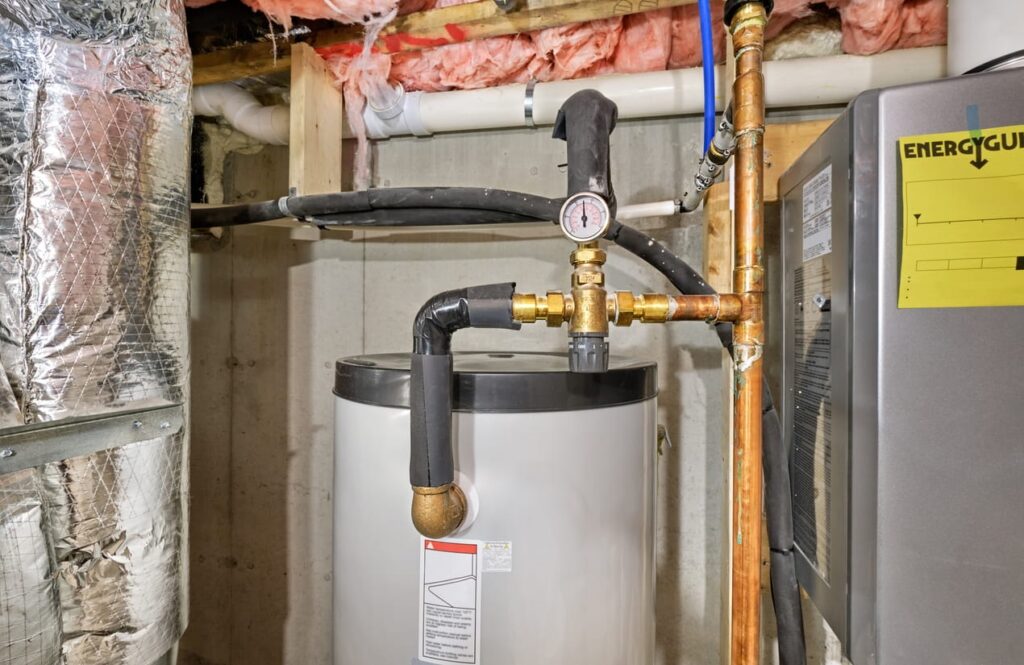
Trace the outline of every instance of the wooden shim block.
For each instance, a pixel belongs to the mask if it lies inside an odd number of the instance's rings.
[[[765,139],[765,156],[764,201],[771,202],[779,200],[778,182],[782,175],[831,124],[833,120],[820,120],[796,123],[774,124],[766,126]]]
[[[709,189],[704,204],[704,260],[703,275],[710,286],[720,293],[732,292],[733,250],[733,215],[730,206],[730,196],[731,182],[722,182],[714,185]]]
[[[704,202],[704,215],[705,221],[703,274],[710,285],[720,292],[731,292],[733,261],[733,231],[731,201],[731,182],[725,181],[714,185],[709,189]],[[778,202],[779,198],[778,180],[792,164],[832,122],[831,119],[798,123],[772,124],[765,128],[765,170],[764,199],[766,203]]]
[[[526,9],[505,13],[501,12],[492,0],[481,1],[429,10],[400,17],[382,30],[376,46],[382,53],[415,50],[497,36],[508,35],[682,5],[693,4],[698,0],[530,0]],[[193,85],[203,85],[287,71],[291,65],[291,57],[285,45],[268,42],[259,42],[196,55],[193,64]],[[345,26],[317,31],[308,40],[315,49],[325,49],[353,55],[360,51],[363,35],[362,26]]]

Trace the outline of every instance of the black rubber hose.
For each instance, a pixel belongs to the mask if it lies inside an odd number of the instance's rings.
[[[563,199],[553,199],[517,192],[485,188],[455,188],[422,187],[418,188],[386,188],[361,191],[286,197],[272,201],[197,209],[192,211],[192,228],[210,228],[262,222],[289,216],[304,221],[313,221],[317,218],[394,209],[462,209],[483,210],[509,214],[509,222],[519,217],[548,221],[557,219]]]
[[[681,294],[692,295],[714,295],[716,292],[697,271],[690,266],[687,262],[675,255],[663,245],[648,235],[615,220],[610,226],[605,237],[646,262],[663,274]],[[732,323],[720,322],[715,324],[716,333],[725,348],[732,354]]]
[[[672,253],[668,249],[648,235],[633,228],[616,221],[611,224],[605,237],[651,265],[668,278],[681,294],[694,295],[712,295],[716,292],[704,279],[701,275],[686,262]]]
[[[567,141],[568,191],[569,196],[582,192],[593,192],[603,196],[614,216],[616,203],[612,184],[610,168],[610,136],[617,122],[617,105],[596,90],[588,89],[575,93],[564,102],[557,115],[552,136]]]
[[[413,326],[413,353],[411,357],[410,396],[411,441],[410,460],[410,482],[415,487],[440,487],[454,481],[454,458],[451,441],[453,362],[451,351],[451,339],[454,332],[467,327],[517,329],[521,326],[512,316],[512,295],[516,286],[512,283],[502,283],[449,291],[437,295],[426,302],[416,315]]]
[[[414,188],[384,188],[353,192],[310,195],[286,199],[285,205],[291,217],[302,218],[327,214],[398,208],[464,208],[496,211],[546,220],[556,220],[563,201],[518,192],[486,188],[446,187],[418,187]]]
[[[486,224],[499,224],[538,223],[542,221],[533,217],[523,216],[489,210],[453,208],[417,208],[401,209],[395,208],[353,213],[319,216],[310,219],[311,223],[323,228],[342,227],[408,227],[431,226],[468,226]]]
[[[778,413],[774,406],[766,378],[763,384],[762,439],[762,460],[764,475],[767,527],[770,552],[771,593],[778,626],[778,644],[780,665],[804,665],[807,661],[800,592],[797,578],[793,522],[792,498],[788,456],[782,436],[782,427]]]
[[[780,665],[806,665],[806,654],[799,586],[797,581],[793,531],[793,513],[788,458],[783,443],[781,423],[765,379],[762,388],[762,459],[764,478],[768,535],[771,554],[771,585],[773,605],[777,617]],[[618,222],[613,222],[606,237],[656,268],[684,295],[713,295],[715,291],[698,272],[650,236]],[[720,322],[715,327],[722,345],[732,354],[732,324]]]
[[[251,224],[268,221],[285,217],[280,210],[277,200],[253,203],[203,208],[192,208],[191,213],[191,229],[203,229]]]

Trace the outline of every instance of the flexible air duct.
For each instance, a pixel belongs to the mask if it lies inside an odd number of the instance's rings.
[[[0,459],[0,474],[13,454],[6,443],[28,429],[45,449],[47,432],[96,423],[123,412],[188,403],[188,174],[190,61],[181,0],[7,0],[0,8]],[[186,498],[187,428],[167,425],[127,445],[101,440],[88,454],[42,461],[0,476],[0,658],[2,665],[149,665],[173,649],[184,627],[186,612]]]

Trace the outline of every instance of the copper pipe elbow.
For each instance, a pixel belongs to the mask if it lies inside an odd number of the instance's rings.
[[[425,537],[439,539],[450,535],[460,527],[466,517],[467,505],[465,496],[461,489],[453,482],[439,487],[413,487],[413,497],[411,513],[413,523],[418,532]]]

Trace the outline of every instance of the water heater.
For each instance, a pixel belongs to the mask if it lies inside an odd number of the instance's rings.
[[[782,327],[784,428],[790,453],[799,579],[839,637],[853,665],[953,664],[996,665],[1020,661],[1020,637],[1024,632],[1024,482],[1024,378],[1024,106],[1024,70],[1011,70],[866,93],[859,97],[781,179],[783,283]]]
[[[336,427],[334,503],[334,665],[449,663],[520,665],[524,663],[586,663],[590,665],[649,665],[654,659],[656,416],[656,365],[613,358],[607,373],[570,373],[565,354],[455,354],[453,436],[459,485],[470,500],[467,522],[451,539],[423,539],[410,522],[408,473],[410,440],[409,403],[410,358],[406,353],[341,359],[336,366]]]

